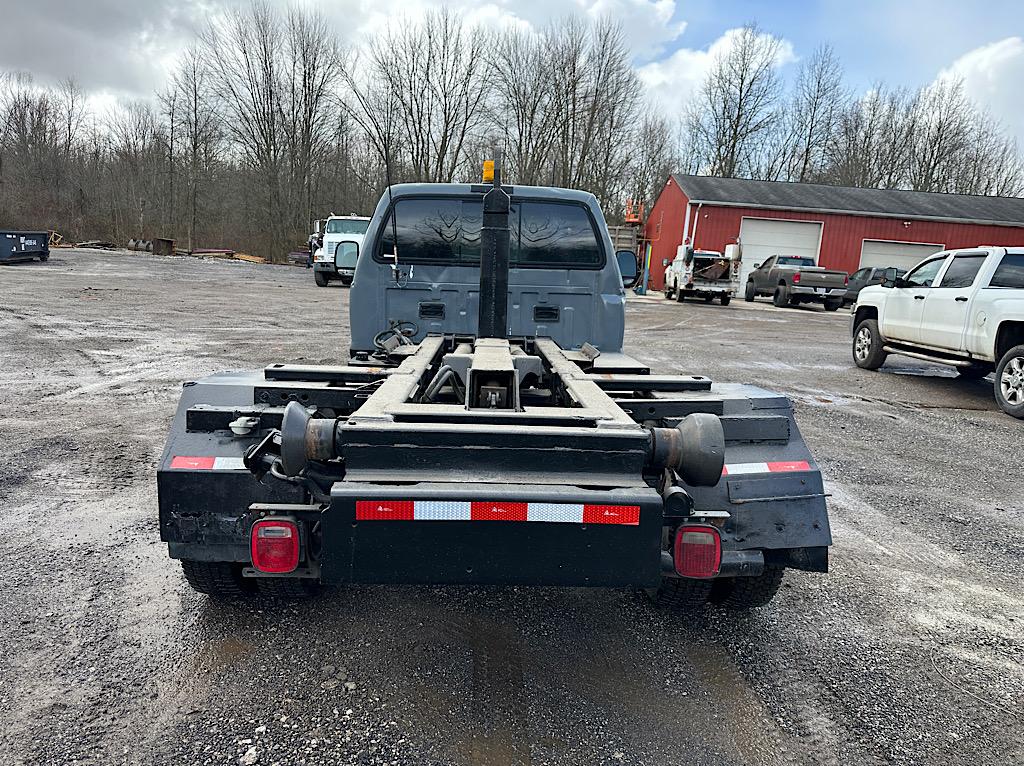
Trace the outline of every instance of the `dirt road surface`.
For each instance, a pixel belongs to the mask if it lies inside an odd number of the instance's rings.
[[[271,362],[338,363],[347,351],[347,289],[317,289],[307,270],[219,261],[60,250],[48,262],[0,269],[0,764],[450,764],[478,766],[541,764],[1024,764],[1024,424],[998,412],[989,381],[965,382],[944,368],[894,358],[877,374],[852,367],[846,311],[671,303],[649,296],[629,303],[627,349],[661,373],[694,373],[781,390],[794,400],[801,429],[826,477],[835,542],[829,576],[792,573],[771,607],[746,614],[713,611],[698,620],[656,610],[630,592],[612,590],[346,586],[300,604],[253,602],[224,606],[191,591],[158,538],[154,471],[183,381],[224,369],[257,368]]]

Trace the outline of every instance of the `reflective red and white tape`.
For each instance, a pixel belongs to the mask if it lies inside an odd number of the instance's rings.
[[[767,462],[745,463],[727,464],[723,470],[723,476],[731,476],[745,474],[809,471],[811,467],[808,461],[780,461],[778,462]]]
[[[174,456],[170,465],[170,469],[201,470],[244,470],[245,468],[242,458],[236,457],[192,456]]]
[[[356,504],[356,519],[366,521],[503,521],[596,524],[639,525],[639,506],[599,505],[524,502],[431,500],[358,500]]]

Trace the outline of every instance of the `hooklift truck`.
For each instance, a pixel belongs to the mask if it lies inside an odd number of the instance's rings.
[[[488,179],[482,184],[406,184],[388,188],[369,225],[351,299],[352,359],[344,366],[270,365],[260,372],[222,373],[186,384],[158,471],[160,533],[193,588],[209,595],[235,597],[254,592],[293,598],[313,593],[321,583],[499,584],[634,587],[661,603],[689,610],[711,602],[742,608],[764,605],[775,595],[786,567],[825,573],[831,540],[821,475],[799,433],[788,398],[754,386],[714,383],[700,375],[657,375],[621,351],[625,316],[624,289],[637,279],[634,255],[614,252],[595,197],[572,190],[501,185],[500,168]]]

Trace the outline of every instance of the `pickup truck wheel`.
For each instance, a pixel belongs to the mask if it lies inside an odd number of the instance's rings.
[[[788,305],[789,301],[788,289],[783,285],[779,285],[776,289],[773,296],[773,305],[779,308],[785,307]]]
[[[748,281],[745,288],[744,297],[745,302],[752,302],[755,300],[756,292],[753,281]]]
[[[842,307],[843,303],[843,298],[836,298],[834,299],[826,299],[824,302],[824,309],[827,311],[832,312],[836,311]]]
[[[314,274],[315,283],[319,287],[325,287],[329,284],[329,280],[323,272],[317,271]]]
[[[254,592],[256,587],[252,581],[241,577],[241,564],[229,562],[214,562],[181,560],[183,573],[189,585],[196,591],[218,598],[240,598]]]
[[[875,370],[883,365],[887,357],[879,331],[877,320],[873,319],[865,319],[855,328],[852,350],[854,360],[857,366],[864,369]]]
[[[672,289],[666,284],[664,288],[664,297],[669,300],[670,300],[674,297]]]
[[[656,589],[650,589],[646,592],[651,601],[659,607],[670,608],[685,612],[696,612],[704,608],[712,591],[715,581],[710,579],[700,579],[663,577],[660,586]]]
[[[261,577],[255,578],[261,595],[272,598],[293,600],[308,598],[315,595],[319,590],[319,582],[305,578]]]
[[[722,295],[720,301],[722,306],[728,306],[731,300],[731,296],[727,295]]]
[[[772,600],[780,588],[785,569],[778,566],[766,566],[764,572],[756,577],[740,577],[715,580],[710,600],[729,609],[743,610],[765,606]]]
[[[675,298],[676,302],[681,303],[685,302],[685,295],[678,287],[675,291]]]
[[[995,398],[1001,409],[1008,414],[1014,417],[1024,419],[1024,344],[1012,348],[1004,354],[996,369],[995,378]]]

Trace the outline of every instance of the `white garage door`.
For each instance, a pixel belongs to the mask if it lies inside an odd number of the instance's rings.
[[[870,240],[863,240],[860,267],[897,267],[901,269],[908,270],[929,255],[943,250],[943,246],[934,244],[911,243]]]
[[[773,220],[758,218],[742,218],[739,241],[742,247],[742,263],[741,282],[745,283],[747,274],[757,264],[774,255],[813,257],[817,263],[821,234],[821,223],[813,222]]]

